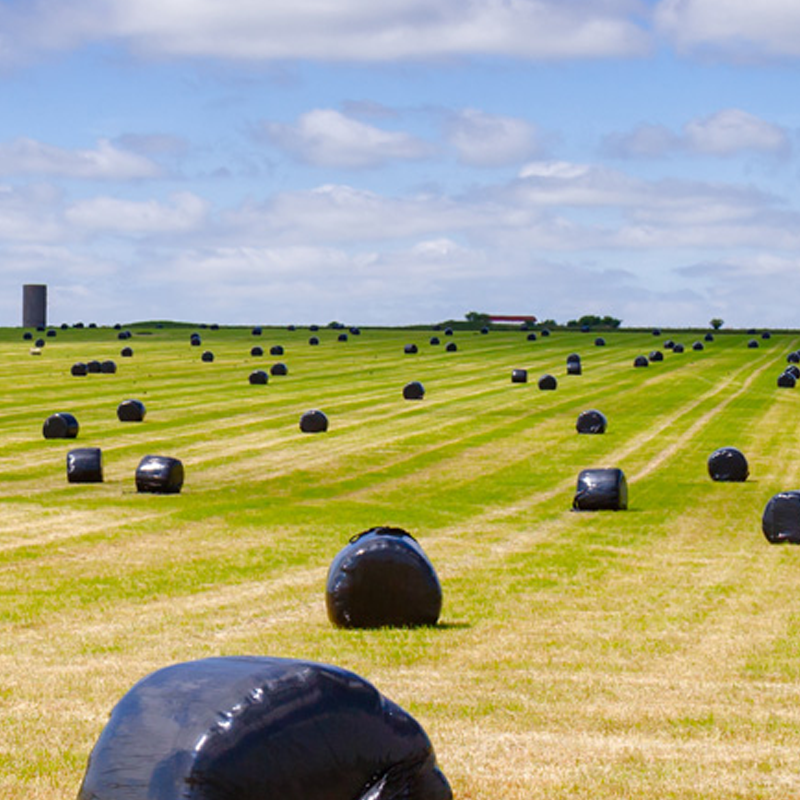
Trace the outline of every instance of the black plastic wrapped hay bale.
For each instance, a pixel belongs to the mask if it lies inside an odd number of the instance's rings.
[[[100,374],[102,371],[102,366],[100,361],[96,360],[90,360],[87,364],[87,369],[89,373],[94,374]]]
[[[581,412],[577,418],[576,427],[578,433],[583,434],[604,434],[607,428],[607,419],[603,413],[595,409],[591,409]]]
[[[538,382],[538,386],[539,390],[547,391],[556,390],[557,388],[557,380],[553,375],[549,374],[545,374],[539,378]]]
[[[664,341],[663,345],[664,349],[672,349],[675,347],[675,343],[672,339],[668,339]]]
[[[120,352],[121,357],[129,358],[134,356],[132,348],[126,345]]]
[[[213,362],[215,357],[213,352],[207,350],[202,353],[201,358],[203,362],[209,363]]]
[[[660,351],[656,350],[649,353],[648,360],[651,362],[662,362],[664,359],[664,354]]]
[[[679,343],[676,343],[673,347],[672,349],[674,354],[680,354],[684,352],[684,345]]]
[[[793,351],[788,354],[787,359],[788,363],[796,364],[800,363],[800,351]]]
[[[570,353],[566,358],[566,363],[568,364],[574,362],[580,363],[581,359],[580,355],[576,353]]]
[[[251,372],[249,376],[249,383],[252,385],[264,385],[268,384],[269,377],[268,373],[264,370],[256,370]]]
[[[661,330],[657,328],[656,328],[652,330],[652,335],[655,336],[661,336]]]
[[[23,340],[28,341],[32,341],[33,339],[33,335],[31,332],[27,331],[23,333]]]
[[[356,336],[360,336],[361,334],[361,330],[357,327],[350,327],[349,330],[352,335]]]
[[[527,335],[526,340],[529,341],[537,341],[537,334],[532,332]]]
[[[445,337],[446,336],[453,336],[454,332],[452,328],[448,327],[444,330]]]
[[[692,346],[692,349],[696,351],[700,351],[704,350],[704,346],[703,342],[699,341],[695,341]]]
[[[137,399],[126,399],[119,404],[117,408],[117,416],[119,421],[126,422],[142,422],[146,414],[146,409],[144,403]]]
[[[761,335],[762,340],[767,340],[771,339],[771,333],[768,331],[764,331]]]
[[[408,383],[403,387],[403,397],[407,400],[422,400],[425,395],[425,388],[421,382],[416,380]]]
[[[76,376],[86,376],[88,373],[88,367],[86,363],[81,362],[77,362],[71,366],[71,375]]]
[[[511,377],[511,383],[527,383],[528,379],[528,370],[521,368],[517,368],[512,370]]]
[[[75,416],[70,413],[64,412],[58,412],[49,416],[45,421],[43,427],[43,436],[47,439],[65,438],[70,439],[77,437],[79,430],[79,424]]]
[[[580,361],[568,361],[566,365],[567,368],[566,371],[568,375],[582,375],[582,365]]]
[[[201,345],[202,341],[201,336],[197,333],[193,333],[190,338],[190,342],[191,346],[196,347]]]
[[[485,335],[489,333],[489,328],[485,326],[483,328],[482,326],[480,333],[483,335]]]
[[[540,333],[542,337],[548,337],[551,335],[550,330],[545,328],[546,329],[542,329]]]
[[[709,456],[707,464],[708,472],[712,480],[723,482],[745,482],[749,475],[749,466],[746,458],[741,451],[733,447],[724,447],[716,450]]]
[[[596,346],[600,346],[601,347],[606,345],[606,341],[605,339],[601,337],[597,337],[594,341],[594,345]]]
[[[137,491],[141,493],[176,494],[180,492],[184,481],[184,467],[180,460],[171,457],[152,455],[147,455],[141,459],[136,471],[135,476]]]
[[[314,336],[313,336],[308,339],[308,344],[312,346],[316,346],[319,345],[320,341],[318,337]]]
[[[53,338],[57,337],[57,331],[53,329],[48,329],[46,332],[46,337]]]
[[[271,375],[276,376],[284,376],[288,374],[288,368],[286,364],[282,362],[277,362],[271,366],[270,371]]]
[[[792,373],[786,370],[778,377],[777,382],[777,386],[781,388],[795,388],[797,380],[796,376]]]
[[[264,349],[260,346],[253,346],[250,351],[250,355],[253,357],[260,357],[264,355]]]
[[[707,342],[713,342],[714,340],[714,335],[710,332],[705,334],[704,339]]]
[[[101,373],[106,374],[115,374],[117,370],[117,364],[112,360],[106,360],[101,362],[100,369]]]
[[[573,510],[580,511],[611,510],[627,510],[628,495],[626,478],[622,470],[615,468],[601,468],[599,469],[586,469],[580,472],[577,482],[576,493],[573,500]]]
[[[413,344],[406,344],[404,347],[404,354],[415,354],[419,351],[417,345],[412,343]]]
[[[753,349],[759,348],[759,344],[758,340],[754,339],[752,339],[748,342],[747,346],[748,348]]]
[[[284,355],[284,350],[283,346],[279,345],[273,345],[270,349],[270,354],[274,356],[277,355]]]
[[[796,379],[800,379],[800,368],[795,364],[789,364],[783,372],[793,375]]]
[[[43,348],[45,345],[45,340],[41,338],[39,338],[35,340],[35,347],[39,348]]]
[[[446,343],[445,350],[447,352],[456,352],[458,348],[456,343],[453,341]]]
[[[359,675],[337,667],[301,660],[264,657],[231,656],[174,664],[148,675],[127,692],[117,704],[90,755],[77,800],[375,800],[453,800],[449,783],[438,767],[431,741],[418,722]]]
[[[433,346],[440,345],[440,340],[439,338],[434,336],[429,340],[429,344]]]
[[[256,336],[261,336],[263,332],[261,327],[260,326],[256,326],[251,329],[251,335]]]
[[[73,449],[69,451],[66,458],[67,478],[69,483],[96,483],[103,482],[102,457],[102,449],[95,447]]]
[[[794,490],[781,492],[773,496],[768,502],[763,513],[762,522],[762,531],[769,542],[773,544],[800,544],[800,491]]]
[[[347,342],[349,339],[348,334],[344,333],[341,333],[336,339],[340,342]]]
[[[321,410],[313,409],[303,413],[300,420],[300,431],[307,433],[318,433],[327,431],[329,425],[327,416]]]
[[[643,355],[639,355],[634,359],[633,366],[636,368],[640,368],[647,367],[649,364],[648,358]]]
[[[413,536],[399,528],[377,527],[353,537],[345,548],[333,559],[328,572],[326,587],[326,605],[329,618],[335,626],[347,628],[406,627],[437,624],[442,605],[442,592],[438,577],[429,559]]]

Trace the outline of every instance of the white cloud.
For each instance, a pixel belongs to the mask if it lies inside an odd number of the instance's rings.
[[[540,148],[538,132],[534,126],[522,119],[506,116],[489,114],[476,109],[465,109],[448,115],[445,125],[445,131],[448,141],[458,152],[460,161],[471,166],[486,167],[497,167],[521,162],[536,155]]]
[[[18,138],[12,141],[0,144],[0,175],[32,175],[101,180],[125,180],[157,177],[161,171],[157,164],[142,156],[116,147],[106,140],[101,139],[94,150],[83,149],[69,150],[27,138]]]
[[[143,201],[123,200],[111,197],[98,197],[76,202],[66,209],[65,218],[71,225],[88,232],[127,234],[137,236],[169,233],[176,234],[202,230],[208,214],[209,204],[197,195],[187,192],[173,194],[170,205],[155,200]]]
[[[122,40],[135,50],[151,55],[207,56],[238,60],[326,59],[348,61],[385,61],[483,55],[501,55],[528,58],[572,58],[640,55],[648,48],[648,37],[637,20],[646,9],[641,0],[574,0],[566,4],[557,0],[440,0],[433,4],[426,0],[390,0],[380,3],[358,0],[322,3],[317,0],[273,0],[267,3],[250,0],[191,0],[74,0],[68,4],[55,0],[41,0],[0,13],[0,52],[12,59],[32,50],[67,49],[94,42]]]
[[[661,0],[656,10],[655,21],[660,33],[673,40],[680,49],[716,52],[734,60],[743,60],[756,57],[800,56],[800,5],[784,0],[760,0],[756,3],[745,0]]]
[[[320,109],[304,113],[294,125],[272,122],[265,123],[263,127],[264,133],[271,142],[302,162],[319,166],[345,168],[366,168],[375,167],[392,160],[414,160],[429,157],[432,153],[432,148],[422,141],[402,132],[387,131],[361,122],[332,109]]]

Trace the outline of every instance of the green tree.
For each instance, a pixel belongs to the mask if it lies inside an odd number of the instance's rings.
[[[724,320],[720,318],[714,318],[709,321],[711,326],[714,330],[718,330],[724,325]]]
[[[490,320],[490,315],[486,313],[474,311],[470,311],[465,315],[465,319],[472,325],[479,326],[484,326],[489,324]]]

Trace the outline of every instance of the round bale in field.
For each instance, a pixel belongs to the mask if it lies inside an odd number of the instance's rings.
[[[542,337],[549,337],[551,334],[549,329],[545,328],[543,329],[542,329],[540,333]]]
[[[623,510],[627,508],[627,485],[625,476],[621,469],[613,468],[602,468],[600,469],[586,469],[580,472],[577,483],[576,493],[573,500],[573,510],[579,511],[612,510]]]
[[[412,343],[413,344],[406,344],[404,348],[404,354],[415,354],[419,351],[417,345]]]
[[[126,422],[142,422],[146,414],[146,409],[144,403],[137,399],[126,399],[119,404],[117,408],[117,416],[119,421]]]
[[[442,592],[438,577],[430,561],[415,538],[400,528],[377,527],[353,537],[348,544],[334,559],[329,568],[326,587],[326,603],[329,619],[338,627],[350,628],[405,627],[436,624],[442,607]]]
[[[786,369],[777,379],[777,386],[781,388],[795,388],[797,380],[797,377],[793,373]]]
[[[712,333],[711,334],[710,332],[705,334],[704,339],[706,342],[710,342],[714,341],[714,337]]]
[[[557,389],[557,380],[553,375],[549,374],[545,374],[539,378],[538,384],[538,388],[541,390],[549,391]]]
[[[429,343],[429,344],[433,346],[440,345],[440,339],[435,336],[430,338]]]
[[[771,339],[771,334],[769,331],[766,331],[762,332],[761,337],[763,340],[767,340]]]
[[[282,345],[273,345],[270,349],[270,354],[274,356],[277,355],[284,355],[284,349]]]
[[[71,375],[76,376],[86,376],[88,373],[88,367],[86,363],[82,362],[77,362],[71,366]]]
[[[184,468],[182,462],[178,459],[170,457],[153,455],[147,455],[141,459],[136,471],[135,476],[137,491],[141,493],[176,494],[180,492],[184,481]]]
[[[284,376],[288,374],[288,368],[286,364],[282,362],[277,362],[271,366],[270,371],[271,375],[276,376]]]
[[[800,379],[800,367],[795,364],[789,364],[784,371],[785,372],[793,375],[796,379]]]
[[[264,351],[262,347],[256,345],[251,348],[250,353],[251,357],[260,357],[264,355]]]
[[[692,349],[696,351],[700,351],[704,350],[704,346],[703,342],[699,341],[695,341],[692,346]]]
[[[446,352],[456,352],[458,348],[457,349],[457,344],[453,341],[447,343],[445,347]]]
[[[95,447],[71,449],[67,454],[66,461],[68,483],[94,483],[103,482],[102,457],[102,449]]]
[[[536,341],[537,337],[536,333],[532,332],[527,335],[526,340],[529,341]]]
[[[102,367],[101,363],[97,360],[90,360],[87,364],[87,369],[89,373],[94,374],[100,374],[102,371]]]
[[[647,367],[649,364],[648,358],[643,355],[640,355],[635,358],[633,365],[634,367],[639,368]]]
[[[601,347],[606,345],[606,340],[602,337],[597,337],[594,341],[594,345],[597,346],[601,346]]]
[[[675,347],[675,343],[672,339],[668,339],[664,341],[663,345],[664,349],[672,349]]]
[[[520,368],[512,369],[511,378],[512,383],[527,383],[528,379],[528,373],[527,369]]]
[[[745,482],[749,475],[749,468],[747,460],[743,453],[735,447],[723,447],[716,450],[709,456],[707,464],[708,472],[712,480],[723,482]]]
[[[263,332],[261,327],[259,326],[254,326],[251,330],[251,335],[256,336],[261,336]]]
[[[307,433],[317,433],[327,431],[329,425],[327,416],[321,411],[316,409],[312,409],[303,413],[300,419],[300,431]]]
[[[23,333],[23,340],[28,341],[32,341],[33,339],[33,334],[29,331],[27,331]]]
[[[590,409],[582,412],[577,418],[576,427],[578,433],[585,434],[600,434],[605,433],[607,426],[607,419],[603,413],[595,409]]]
[[[341,333],[336,339],[340,342],[347,342],[349,339],[348,334],[344,333]]]
[[[759,348],[759,344],[758,340],[754,339],[752,339],[748,342],[747,347],[751,349],[755,349]]]
[[[49,416],[45,421],[43,427],[43,435],[45,439],[68,438],[76,438],[79,431],[79,423],[73,414],[66,412],[58,412]]]
[[[794,364],[800,363],[800,351],[793,351],[788,354],[787,358],[787,362]]]
[[[654,350],[649,354],[648,359],[651,362],[663,362],[664,356],[662,352],[657,350]]]
[[[580,363],[581,359],[580,355],[576,353],[570,353],[566,358],[566,363],[568,364],[574,362]]]
[[[128,346],[125,346],[120,352],[121,357],[123,357],[128,358],[133,356],[134,354],[132,348]]]
[[[654,328],[652,331],[652,335],[655,336],[661,336],[661,330],[657,328]]]
[[[418,721],[357,674],[338,667],[302,660],[257,656],[226,656],[173,664],[150,674],[134,685],[118,702],[92,750],[76,800],[391,800],[453,800],[448,781],[439,768],[431,741]]]
[[[115,374],[117,370],[117,364],[112,360],[104,360],[100,366],[100,372],[104,374]]]
[[[201,358],[203,362],[210,363],[214,361],[214,352],[206,350],[202,354]]]
[[[406,384],[403,389],[403,397],[407,400],[420,400],[424,398],[425,394],[425,388],[421,382],[415,380]]]
[[[264,370],[256,370],[251,372],[249,376],[249,383],[252,385],[264,385],[268,384],[269,374]]]
[[[673,347],[672,349],[674,354],[680,354],[684,352],[684,345],[680,343],[676,343]]]
[[[566,365],[567,368],[566,371],[568,375],[582,375],[582,365],[580,361],[568,361]]]
[[[320,341],[318,337],[314,336],[313,336],[308,339],[308,344],[312,346],[316,346],[319,345]]]
[[[792,490],[778,493],[769,500],[763,513],[762,522],[762,531],[769,542],[773,544],[800,544],[800,491]]]
[[[202,342],[201,337],[199,333],[192,333],[190,337],[190,342],[191,346],[200,346]]]

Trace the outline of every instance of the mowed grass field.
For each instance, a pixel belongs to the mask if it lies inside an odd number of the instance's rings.
[[[800,548],[770,546],[760,531],[763,507],[777,491],[800,488],[800,390],[778,389],[775,382],[800,336],[777,334],[750,350],[748,334],[720,334],[700,352],[690,349],[697,333],[605,333],[606,347],[593,346],[595,334],[559,333],[531,342],[522,331],[456,332],[457,353],[428,344],[432,331],[370,330],[339,343],[338,331],[320,330],[320,346],[308,345],[309,329],[220,329],[132,326],[133,338],[122,343],[113,329],[60,330],[35,357],[18,329],[0,331],[0,797],[18,800],[62,800],[76,796],[89,753],[114,705],[139,678],[169,663],[212,656],[246,654],[303,658],[351,668],[416,717],[432,739],[439,761],[459,800],[798,798],[800,789]],[[337,630],[327,620],[324,595],[327,566],[352,535],[381,524],[405,528],[417,538],[436,568],[445,594],[440,625],[424,629]],[[577,474],[588,467],[620,467],[628,478],[629,510],[571,513]],[[134,469],[147,453],[177,457],[187,470],[180,495],[137,494]],[[747,455],[751,475],[746,483],[714,483],[707,477],[706,458],[720,446],[736,446]],[[105,478],[103,484],[69,484],[65,454],[74,447],[102,447]],[[56,411],[71,411],[81,424],[76,440],[44,440],[41,424]],[[575,418],[588,407],[600,409],[610,421],[605,435],[577,435]],[[327,434],[301,434],[299,416],[311,407],[325,411],[331,423]],[[115,408],[128,397],[143,400],[148,412],[143,423],[120,423]],[[118,373],[71,377],[73,362],[114,359]],[[249,373],[281,360],[290,372],[260,387],[248,384]],[[410,380],[421,380],[427,392],[423,401],[404,401],[401,388]],[[661,348],[665,361],[634,370],[634,357]],[[575,351],[582,357],[583,375],[567,376],[566,356]],[[547,372],[559,378],[557,391],[538,391],[537,378]],[[529,384],[511,384],[512,368],[528,368]],[[683,355],[662,348],[667,337],[686,345]],[[202,335],[201,347],[189,346],[193,329]],[[406,356],[403,345],[414,342],[420,353]],[[215,352],[213,364],[200,361],[205,349]],[[286,348],[281,357],[268,355],[275,343]]]

